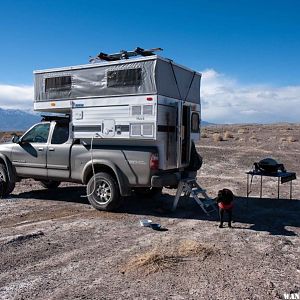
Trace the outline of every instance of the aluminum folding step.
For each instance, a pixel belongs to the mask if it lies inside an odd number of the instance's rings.
[[[215,201],[208,196],[206,192],[206,190],[202,189],[198,183],[197,183],[195,178],[185,178],[187,179],[182,179],[179,183],[175,198],[173,203],[173,207],[172,210],[175,211],[177,207],[180,198],[183,193],[186,196],[192,197],[206,214],[208,215],[212,212],[216,211],[216,205]],[[203,198],[199,198],[199,194],[203,196]]]

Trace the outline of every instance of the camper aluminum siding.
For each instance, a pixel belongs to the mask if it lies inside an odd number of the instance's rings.
[[[151,56],[146,58],[132,59],[106,63],[93,64],[37,71],[35,71],[34,108],[40,111],[65,111],[72,108],[72,102],[69,100],[113,97],[120,96],[155,95],[160,95],[181,100],[200,104],[200,82],[201,74],[176,64],[169,60],[156,56]],[[65,103],[59,105],[58,101],[64,101]]]

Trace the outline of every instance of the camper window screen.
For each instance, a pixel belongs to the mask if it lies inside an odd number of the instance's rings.
[[[56,77],[46,78],[45,81],[45,92],[58,91],[67,91],[71,89],[71,85],[72,81],[71,80],[71,76],[64,76],[60,77]]]
[[[200,128],[199,129],[199,124],[200,122],[198,113],[192,113],[191,124],[191,131],[194,133],[198,133]]]
[[[142,77],[142,69],[140,68],[137,68],[133,69],[118,70],[112,71],[107,71],[107,87],[116,87],[133,86],[137,86],[141,85]]]

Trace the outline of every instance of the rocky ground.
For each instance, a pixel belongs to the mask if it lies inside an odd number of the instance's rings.
[[[300,293],[300,269],[300,187],[299,180],[293,181],[293,200],[289,200],[289,183],[283,184],[280,192],[281,200],[277,199],[277,183],[275,179],[264,179],[263,199],[259,199],[259,178],[254,178],[250,198],[246,198],[246,173],[254,162],[266,157],[273,157],[284,164],[288,170],[300,173],[300,125],[282,124],[281,125],[209,126],[202,131],[202,139],[197,148],[204,158],[204,164],[198,175],[198,182],[205,188],[211,197],[215,197],[219,189],[226,187],[232,189],[236,195],[233,228],[218,229],[217,215],[206,216],[192,199],[182,199],[176,212],[170,212],[174,191],[166,190],[160,199],[155,200],[132,197],[126,199],[117,213],[96,212],[86,201],[84,187],[65,183],[55,191],[47,191],[33,180],[19,182],[10,198],[0,200],[0,299],[284,299],[284,293]],[[141,227],[138,221],[145,218],[161,224],[165,230],[159,231]]]

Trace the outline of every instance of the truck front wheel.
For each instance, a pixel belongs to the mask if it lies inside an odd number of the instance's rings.
[[[119,189],[116,180],[108,173],[101,172],[94,175],[89,181],[87,185],[87,196],[90,203],[96,210],[112,211],[118,208],[120,204],[121,200]]]
[[[5,165],[1,164],[0,165],[0,198],[6,197],[14,190],[15,186],[15,182],[10,182],[8,176],[7,171]]]

